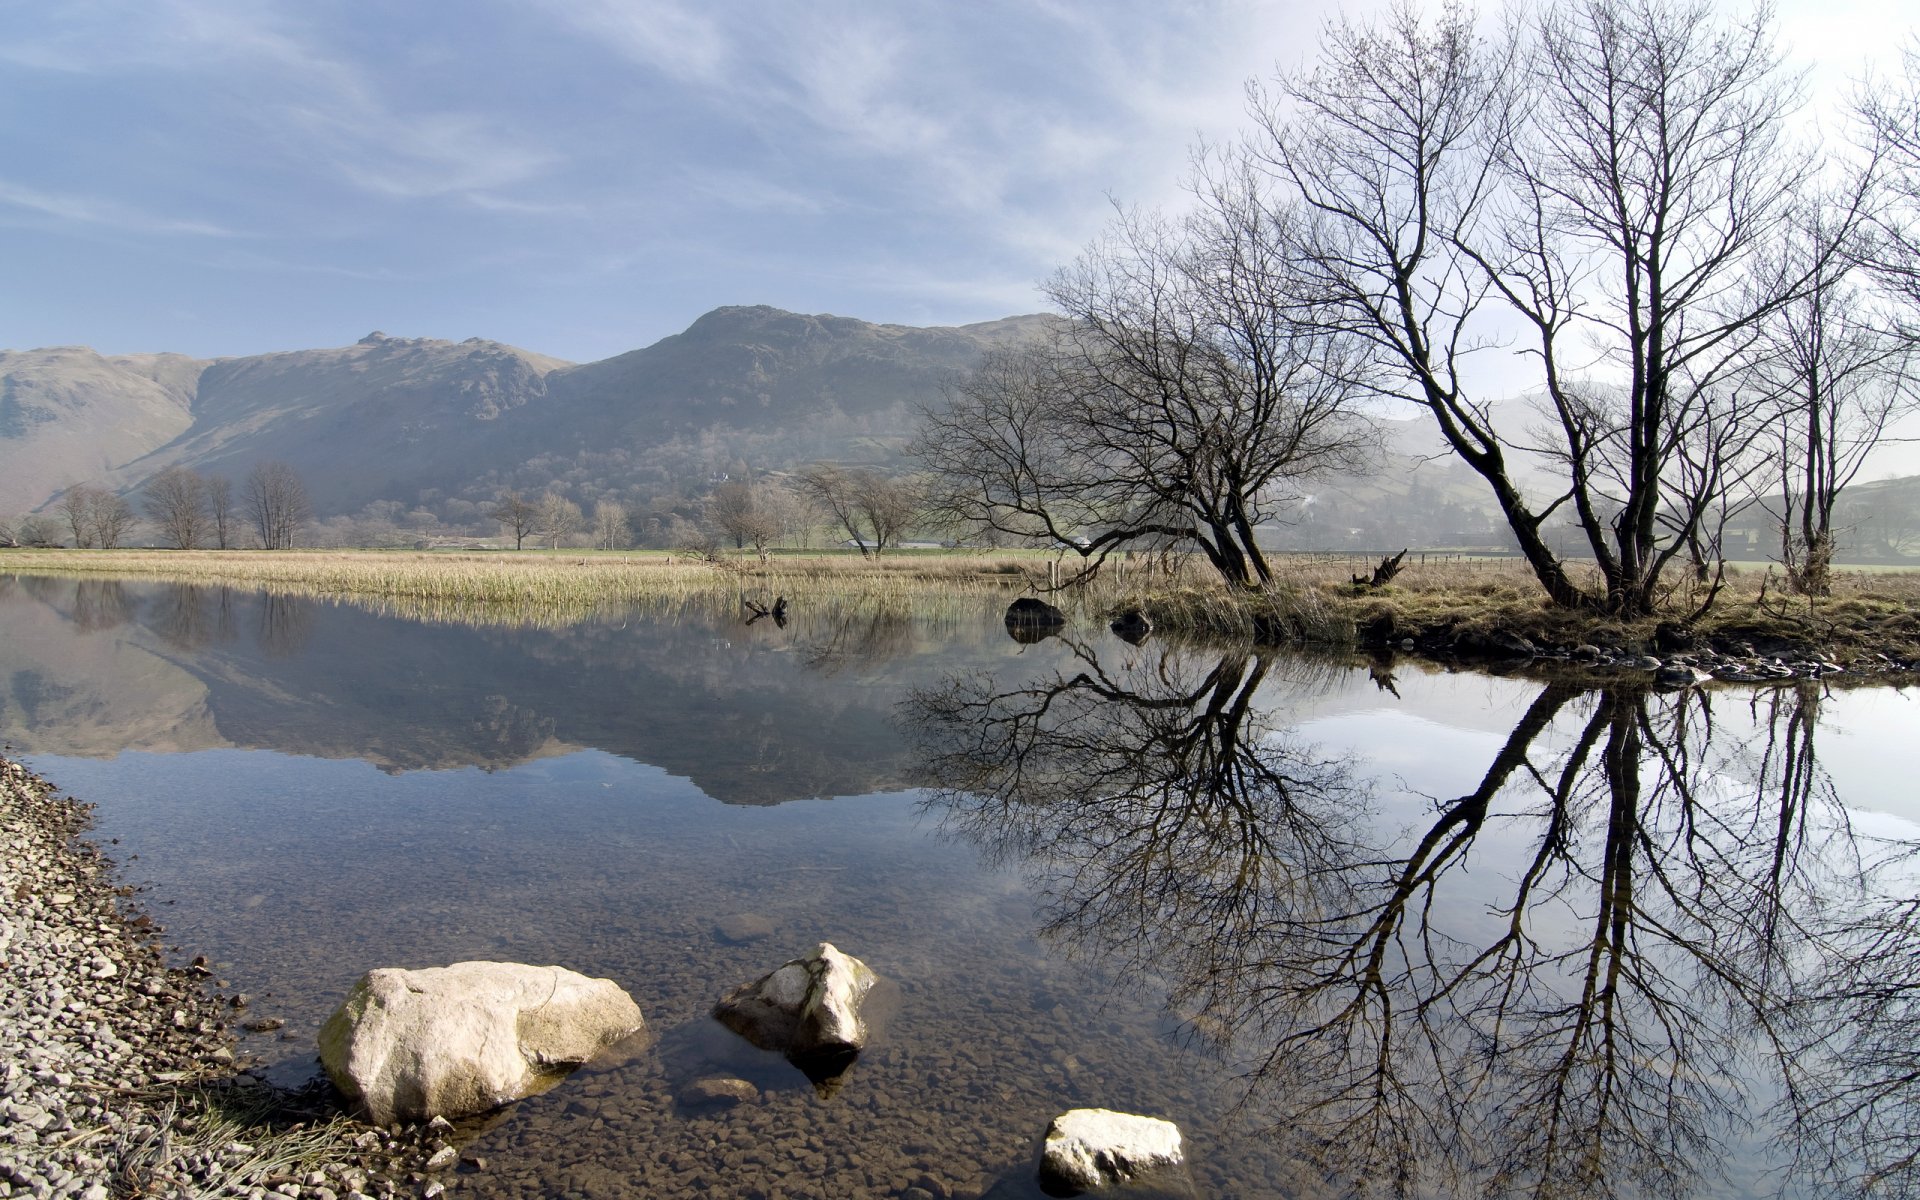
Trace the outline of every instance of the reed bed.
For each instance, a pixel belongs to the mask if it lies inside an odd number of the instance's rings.
[[[837,590],[882,593],[928,583],[983,592],[1023,588],[1031,579],[1044,576],[1044,566],[985,556],[917,558],[776,557],[764,566],[747,557],[707,561],[661,554],[557,554],[348,551],[120,551],[20,550],[0,554],[0,569],[33,574],[78,574],[256,585],[296,585],[327,594],[411,597],[484,603],[492,601],[619,602],[747,585],[777,591],[787,584],[829,586]]]
[[[659,554],[545,554],[318,551],[53,551],[0,553],[0,573],[75,579],[136,579],[210,587],[243,587],[275,595],[349,604],[378,613],[437,623],[555,628],[631,614],[731,616],[751,602],[769,608],[779,596],[806,597],[809,607],[844,613],[907,612],[933,619],[949,608],[975,616],[984,600],[1025,590],[1045,574],[1044,559],[947,555],[925,558],[777,557],[764,566],[750,558],[704,561]]]

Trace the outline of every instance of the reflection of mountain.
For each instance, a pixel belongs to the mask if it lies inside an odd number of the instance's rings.
[[[767,804],[800,797],[866,793],[901,786],[904,754],[892,725],[893,689],[933,674],[915,665],[927,647],[906,620],[870,612],[841,613],[798,607],[787,629],[720,618],[633,619],[551,630],[422,625],[307,600],[209,588],[0,577],[0,731],[22,751],[81,755],[231,745],[323,757],[364,759],[391,770],[470,766],[496,769],[565,748],[590,746],[661,767],[729,803]],[[875,685],[862,667],[891,659],[890,683]],[[1001,636],[984,618],[982,635]]]
[[[0,609],[6,612],[4,631],[0,631],[0,740],[24,751],[42,750],[88,756],[109,756],[130,745],[159,750],[193,750],[225,745],[208,706],[208,687],[190,673],[129,638],[125,623],[134,608],[127,588],[112,581],[75,582],[0,576]]]
[[[1759,1175],[1789,1157],[1820,1195],[1881,1172],[1890,1194],[1913,1194],[1919,1143],[1920,913],[1908,867],[1920,844],[1873,845],[1854,836],[1815,754],[1816,690],[1772,692],[1743,729],[1705,693],[1591,692],[1551,684],[1536,693],[1465,794],[1431,801],[1406,830],[1382,820],[1373,785],[1289,731],[1265,659],[1158,650],[1109,666],[1094,656],[1016,684],[965,675],[917,693],[906,711],[947,826],[1028,870],[1041,890],[1046,936],[1072,951],[1168,984],[1170,1012],[1248,1073],[1253,1104],[1322,1157],[1330,1173],[1405,1195],[1690,1196],[1778,1184]],[[1779,1095],[1788,1095],[1774,1164],[1752,1150],[1731,1154]]]

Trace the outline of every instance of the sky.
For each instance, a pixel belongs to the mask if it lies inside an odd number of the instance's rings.
[[[959,324],[1045,309],[1040,284],[1099,233],[1116,203],[1176,207],[1194,144],[1230,140],[1246,127],[1244,84],[1310,60],[1325,20],[1379,4],[1234,0],[865,0],[633,0],[341,0],[0,0],[0,347],[88,344],[108,354],[170,350],[204,357],[345,344],[376,328],[398,336],[487,337],[578,362],[646,346],[721,304],[758,304],[907,324]],[[1779,14],[1781,48],[1805,66],[1821,112],[1920,25],[1907,0],[1785,0]]]

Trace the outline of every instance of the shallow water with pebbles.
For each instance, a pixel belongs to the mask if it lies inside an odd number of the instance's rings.
[[[853,797],[750,810],[721,809],[679,780],[591,751],[504,771],[386,777],[363,766],[215,752],[208,757],[127,757],[109,767],[67,760],[52,768],[78,788],[111,791],[110,775],[136,772],[144,795],[102,815],[100,826],[136,852],[174,943],[210,952],[217,972],[285,1027],[242,1040],[288,1086],[314,1076],[313,1034],[362,969],[486,958],[555,963],[620,982],[639,1002],[659,1042],[625,1062],[596,1064],[475,1131],[454,1177],[465,1187],[498,1196],[722,1195],[896,1197],[918,1186],[933,1196],[1028,1195],[1034,1142],[1057,1112],[1084,1104],[1171,1115],[1185,1126],[1207,1194],[1297,1194],[1298,1166],[1277,1142],[1250,1136],[1227,1115],[1238,1094],[1216,1060],[1180,1044],[1160,1006],[1162,984],[1056,958],[1034,935],[1034,905],[1014,874],[986,866],[973,846],[937,835],[914,796]],[[847,1074],[822,1090],[782,1059],[753,1049],[709,1018],[715,999],[822,939],[858,953],[886,980],[869,1004],[875,1039]],[[714,1076],[747,1079],[758,1094],[737,1106],[689,1107],[676,1097],[689,1082]],[[766,916],[772,934],[730,942],[719,919],[746,910]]]

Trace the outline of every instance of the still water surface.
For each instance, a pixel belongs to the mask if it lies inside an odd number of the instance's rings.
[[[0,577],[0,737],[66,791],[99,804],[97,827],[185,956],[200,952],[285,1031],[247,1039],[282,1083],[313,1077],[312,1033],[364,969],[487,958],[559,963],[625,985],[662,1039],[645,1055],[584,1072],[481,1132],[463,1189],[499,1196],[1030,1196],[1032,1144],[1055,1112],[1087,1104],[1167,1116],[1187,1131],[1194,1194],[1216,1196],[1451,1195],[1818,1196],[1873,1171],[1911,1187],[1920,1037],[1920,926],[1909,859],[1920,833],[1920,705],[1904,692],[1797,687],[1656,693],[1118,639],[1088,621],[1035,646],[1009,641],[992,606],[947,605],[938,621],[801,600],[790,625],[742,624],[725,605],[615,614],[563,630],[429,624],[311,601],[228,590]],[[822,939],[862,957],[889,981],[876,1041],[837,1085],[822,1091],[706,1019],[715,998]],[[684,1110],[677,1088],[716,1072],[751,1078],[762,1098],[720,1113]],[[733,945],[714,923],[739,912],[767,917],[772,938]]]

